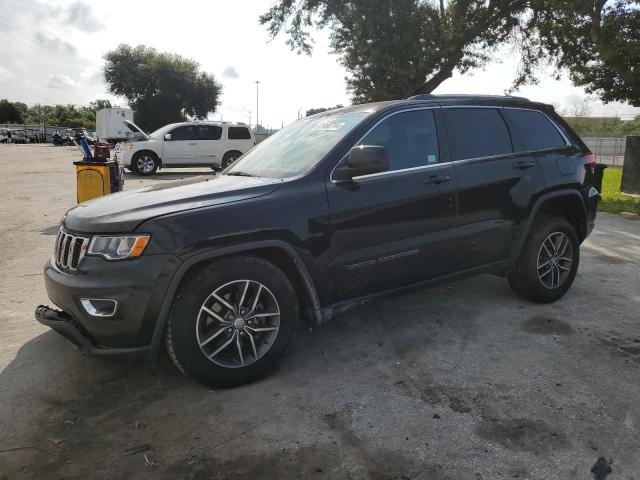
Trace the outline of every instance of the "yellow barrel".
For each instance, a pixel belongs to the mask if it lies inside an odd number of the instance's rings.
[[[111,193],[110,167],[113,162],[98,162],[83,160],[84,161],[75,162],[77,179],[77,199],[78,203]]]

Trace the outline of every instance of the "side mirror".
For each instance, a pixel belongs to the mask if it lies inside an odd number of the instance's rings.
[[[381,146],[369,145],[360,145],[351,149],[347,157],[345,162],[336,169],[335,173],[337,181],[347,181],[351,180],[355,177],[383,172],[389,170],[389,161],[387,152],[385,148]]]
[[[167,141],[171,141],[172,137],[172,135],[168,133],[164,135],[164,140]]]

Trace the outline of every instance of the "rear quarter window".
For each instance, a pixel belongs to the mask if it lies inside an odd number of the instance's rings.
[[[251,134],[248,128],[244,127],[229,127],[228,132],[228,139],[233,140],[251,140]]]
[[[504,113],[523,143],[524,150],[539,150],[556,148],[560,148],[566,146],[566,142],[556,127],[547,116],[538,111],[514,109],[504,109]]]
[[[457,160],[478,158],[513,153],[513,148],[511,138],[507,127],[499,111],[494,108],[445,108],[443,110],[452,159]]]

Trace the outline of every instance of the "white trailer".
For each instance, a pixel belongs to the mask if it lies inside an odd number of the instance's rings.
[[[96,130],[99,141],[113,143],[133,139],[134,135],[132,131],[125,125],[124,121],[127,120],[133,122],[133,111],[128,108],[107,108],[96,111]]]

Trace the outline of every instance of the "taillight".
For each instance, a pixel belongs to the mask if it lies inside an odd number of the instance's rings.
[[[596,161],[596,157],[594,153],[590,152],[586,153],[586,158],[585,165],[590,169],[591,173],[595,172]]]

